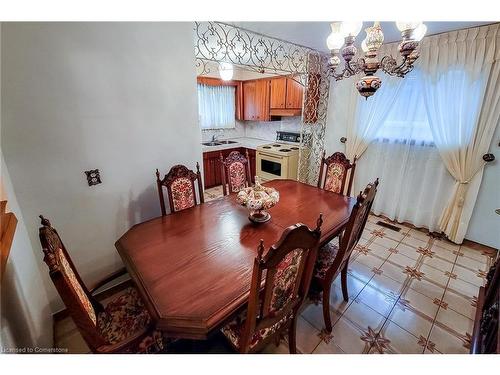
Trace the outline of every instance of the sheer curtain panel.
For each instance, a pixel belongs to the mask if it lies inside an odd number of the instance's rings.
[[[469,223],[478,193],[484,166],[483,156],[487,151],[500,117],[499,90],[499,73],[498,62],[500,55],[499,24],[457,31],[434,36],[424,39],[421,51],[420,67],[423,71],[422,88],[424,103],[435,143],[446,167],[455,180],[454,187],[439,221],[439,227],[453,242],[462,243]]]
[[[215,86],[202,84],[198,84],[198,95],[199,117],[199,121],[201,129],[214,129],[235,128],[235,87],[231,86]]]

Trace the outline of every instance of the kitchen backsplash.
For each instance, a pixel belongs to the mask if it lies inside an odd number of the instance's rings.
[[[254,121],[236,121],[236,125],[234,129],[210,130],[202,130],[202,137],[203,141],[207,141],[211,139],[214,134],[223,139],[230,138],[248,137],[262,139],[272,141],[276,139],[276,131],[281,131],[300,132],[301,124],[301,119],[300,115],[295,117],[284,117],[279,121],[262,122]]]

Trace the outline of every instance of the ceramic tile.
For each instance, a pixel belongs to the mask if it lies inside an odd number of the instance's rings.
[[[320,342],[320,343],[313,352],[313,354],[347,354],[332,340],[327,343],[323,341]]]
[[[480,276],[485,275],[484,271],[481,273],[482,270],[478,269],[476,270],[472,270],[468,269],[456,264],[453,269],[453,273],[457,275],[457,278],[466,281],[479,287],[484,285],[486,281],[485,277]]]
[[[354,296],[352,297],[350,301],[344,301],[343,296],[341,289],[338,288],[333,286],[331,289],[330,294],[330,309],[340,312],[344,311],[348,306]]]
[[[399,253],[391,253],[391,254],[387,260],[387,262],[388,262],[395,265],[400,266],[404,268],[407,266],[415,266],[416,260],[406,256],[398,252]]]
[[[386,259],[391,253],[387,248],[376,243],[372,243],[368,245],[369,253],[374,256],[378,257],[381,259]]]
[[[386,294],[391,293],[398,296],[401,292],[404,285],[388,277],[383,274],[379,275],[375,274],[373,278],[370,281],[369,285],[374,288]]]
[[[415,310],[433,320],[438,310],[439,306],[435,305],[433,299],[432,299],[410,288],[405,291],[401,298],[408,302],[407,303],[411,310]]]
[[[382,237],[376,237],[376,240],[375,238],[374,243],[387,248],[396,248],[399,242],[385,237],[381,238]]]
[[[460,249],[460,253],[464,255],[461,256],[476,260],[477,261],[486,264],[488,261],[488,256],[484,255],[484,254],[481,250],[472,248],[465,246],[461,246]]]
[[[303,318],[299,317],[297,321],[297,327],[296,336],[297,348],[300,352],[305,353],[310,353],[314,350],[321,340],[318,336],[319,330],[317,329]]]
[[[428,242],[429,238],[430,238],[428,234],[415,229],[410,229],[410,230],[407,235],[409,237],[417,239],[421,241]]]
[[[333,327],[332,332],[332,339],[330,342],[340,347],[345,353],[350,354],[358,354],[369,351],[369,344],[362,340],[361,339],[363,332],[359,330],[360,329],[350,323],[347,319],[341,318],[337,322]]]
[[[396,302],[397,296],[391,296],[393,295],[383,293],[372,287],[368,284],[361,292],[353,303],[362,303],[368,306],[383,316],[387,317]]]
[[[404,269],[403,267],[397,266],[392,264],[388,262],[386,262],[382,265],[381,269],[383,275],[388,277],[400,283],[404,283],[407,278],[407,274],[403,273]]]
[[[406,236],[406,234],[401,232],[402,231],[396,231],[386,228],[384,232],[386,238],[388,238],[396,241],[399,242]]]
[[[63,338],[68,335],[69,335],[79,331],[75,324],[72,318],[68,317],[54,323],[54,336],[56,340]]]
[[[436,317],[436,321],[443,324],[457,332],[463,335],[467,333],[472,334],[473,326],[473,320],[451,309],[446,308],[440,308],[438,313]]]
[[[68,353],[75,354],[80,354],[89,353],[90,350],[80,333],[77,331],[63,337],[59,339],[56,344],[58,348],[64,348],[68,350]]]
[[[376,348],[381,352],[388,353],[418,354],[422,353],[424,348],[419,344],[417,338],[394,323],[388,321],[387,323],[382,329],[379,334],[378,340],[374,346]]]
[[[469,349],[464,346],[464,342],[458,337],[444,330],[436,325],[434,325],[429,338],[429,342],[432,343],[436,350],[442,353],[447,354],[465,354],[469,353]]]
[[[475,318],[476,307],[472,303],[472,299],[465,298],[455,293],[451,289],[447,289],[443,299],[444,302],[448,304],[448,309],[452,309],[457,312],[471,319]]]
[[[423,241],[419,239],[413,237],[407,236],[402,241],[402,243],[413,247],[417,249],[420,247],[424,247],[423,248],[427,247],[428,243],[428,241],[427,240]]]
[[[314,305],[316,304],[312,303],[305,307],[300,315],[300,316],[308,322],[318,330],[320,331],[325,328],[322,304]],[[330,316],[333,325],[340,317],[340,313],[341,312],[337,313],[330,308]],[[347,303],[345,309],[348,305]]]
[[[460,246],[449,241],[445,240],[435,239],[433,244],[442,248],[446,249],[450,251],[458,251],[460,247]]]
[[[440,247],[433,243],[431,249],[434,253],[434,257],[449,261],[449,262],[454,263],[457,257],[457,255],[453,253],[453,251]]]
[[[437,298],[441,299],[443,295],[445,290],[444,285],[438,285],[431,281],[422,278],[421,280],[416,279],[412,279],[410,283],[408,284],[410,288],[422,294],[431,299]]]
[[[479,287],[473,284],[469,283],[457,278],[457,279],[450,278],[448,286],[448,288],[456,293],[461,295],[465,298],[469,298],[470,299],[473,297],[477,296],[479,292]]]
[[[424,277],[431,280],[436,284],[442,285],[444,287],[446,286],[448,281],[449,277],[445,270],[442,270],[422,264],[419,268],[420,272],[422,272]]]
[[[348,295],[350,299],[355,298],[363,288],[366,284],[366,281],[361,280],[348,273],[347,279],[347,283]],[[341,279],[340,274],[333,282],[332,284],[337,290],[341,291]]]
[[[403,309],[399,307],[399,304],[397,304],[390,314],[389,319],[400,327],[417,337],[423,336],[427,337],[429,333],[432,326],[432,319],[427,318],[421,315],[417,312],[412,311],[409,309]]]
[[[471,258],[467,256],[462,256],[458,255],[456,259],[456,264],[473,270],[479,270],[486,271],[488,267],[487,259],[486,256],[484,260],[479,260]]]
[[[377,332],[383,325],[387,317],[378,312],[372,307],[366,304],[358,298],[351,304],[347,310],[343,313],[342,318],[347,319],[350,323],[355,325],[361,329],[365,329],[366,327],[370,327]]]
[[[448,260],[443,259],[438,256],[433,256],[431,257],[425,256],[423,260],[423,264],[424,264],[442,271],[451,271],[451,270],[453,266],[453,262]]]
[[[418,260],[421,254],[418,253],[416,248],[413,247],[405,244],[404,243],[400,243],[396,248],[398,254],[400,254],[406,256],[415,260]]]
[[[369,254],[359,253],[355,260],[356,261],[364,265],[368,268],[372,269],[373,268],[378,268],[383,264],[384,260]]]
[[[356,261],[350,261],[349,263],[348,272],[353,276],[362,281],[367,282],[370,280],[373,275],[373,273],[371,269],[363,264],[360,263]]]
[[[289,347],[287,343],[282,340],[279,345],[280,346],[276,346],[275,343],[271,343],[264,348],[261,353],[266,354],[289,354]]]

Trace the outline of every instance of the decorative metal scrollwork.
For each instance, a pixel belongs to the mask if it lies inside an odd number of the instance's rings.
[[[257,33],[231,25],[219,22],[195,22],[195,47],[196,67],[198,75],[205,75],[211,73],[209,62],[219,63],[224,62],[231,63],[246,69],[264,73],[272,73],[284,75],[293,75],[295,79],[305,86],[301,130],[301,146],[299,154],[299,181],[315,184],[318,176],[321,157],[324,146],[324,138],[326,127],[329,87],[329,79],[328,56],[313,49]]]

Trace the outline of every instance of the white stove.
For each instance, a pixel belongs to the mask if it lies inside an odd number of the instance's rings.
[[[278,142],[263,145],[256,148],[256,173],[263,182],[275,179],[297,179],[300,136],[298,133],[286,133],[278,132]],[[287,140],[281,141],[284,137]]]

